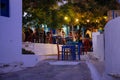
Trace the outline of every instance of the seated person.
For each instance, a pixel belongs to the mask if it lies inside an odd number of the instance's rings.
[[[86,52],[87,55],[87,53],[91,48],[90,40],[89,37],[90,39],[89,34],[86,34],[85,38],[83,42],[83,52]]]

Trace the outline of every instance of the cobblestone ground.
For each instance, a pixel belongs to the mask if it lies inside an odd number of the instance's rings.
[[[79,63],[80,64],[74,65],[51,65],[47,62],[49,61],[41,61],[43,62],[39,62],[39,64],[38,64],[34,67],[29,67],[21,71],[14,72],[10,72],[5,74],[0,74],[0,80],[92,80],[91,77],[90,71],[87,66],[87,65],[84,61]]]

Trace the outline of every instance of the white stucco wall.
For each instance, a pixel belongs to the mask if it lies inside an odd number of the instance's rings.
[[[51,44],[37,43],[32,43],[24,42],[22,46],[24,49],[29,50],[34,52],[35,54],[40,56],[41,54],[41,56],[46,55],[53,55],[53,54],[57,55],[58,53],[57,48],[57,44]],[[59,49],[61,50],[61,45],[59,45]]]
[[[0,66],[7,64],[10,65],[15,65],[13,64],[20,66],[27,67],[34,66],[38,61],[38,56],[34,55],[22,55],[22,0],[9,0],[10,4],[9,3],[10,7],[9,5],[10,9],[9,8],[10,12],[10,17],[8,17],[0,16]],[[3,69],[3,73],[4,72],[4,68],[1,69]],[[5,72],[10,71],[8,70],[6,71]],[[23,63],[22,64],[22,65],[19,64]]]
[[[22,44],[21,46],[22,38],[21,39],[22,30],[21,32],[22,28],[21,30],[22,24],[22,15],[21,17],[22,13],[22,0],[9,0],[10,4],[10,17],[6,17],[0,16],[0,63],[9,63],[14,61],[18,61],[20,60],[19,56],[21,56],[21,48]]]
[[[117,18],[116,18],[108,22],[105,27],[105,68],[106,72],[105,75],[112,73],[116,74],[120,74],[120,17],[119,17]],[[113,80],[110,76],[109,79],[109,80]]]

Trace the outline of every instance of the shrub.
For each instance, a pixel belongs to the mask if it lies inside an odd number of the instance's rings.
[[[36,54],[34,52],[27,50],[26,51],[23,47],[22,50],[22,54],[33,54],[31,55]]]

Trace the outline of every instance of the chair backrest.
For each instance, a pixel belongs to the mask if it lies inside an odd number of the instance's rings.
[[[77,46],[77,52],[79,53],[82,46],[82,43],[80,42],[72,42],[70,41],[66,44],[71,45]]]

